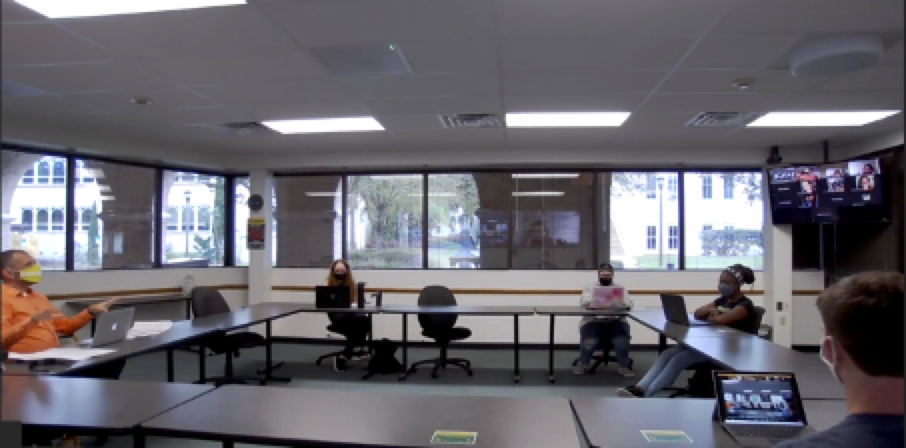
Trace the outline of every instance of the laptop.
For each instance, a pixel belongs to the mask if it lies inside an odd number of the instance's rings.
[[[95,333],[93,338],[82,342],[82,344],[91,348],[98,348],[124,341],[133,324],[134,320],[134,307],[113,310],[100,314],[97,318]]]
[[[696,319],[687,312],[684,299],[682,296],[667,294],[660,295],[662,305],[667,321],[676,324],[686,326],[705,326],[714,325],[713,323]]]
[[[588,309],[599,309],[597,310],[607,309],[624,310],[628,308],[625,302],[625,288],[620,286],[599,286],[594,288],[592,301],[588,305]]]
[[[316,308],[351,308],[350,297],[350,291],[348,287],[344,286],[316,286],[315,291],[315,300]]]
[[[787,440],[799,438],[815,432],[808,424],[794,373],[762,372],[763,373],[713,371],[717,400],[717,418],[722,427],[743,447],[770,447]]]

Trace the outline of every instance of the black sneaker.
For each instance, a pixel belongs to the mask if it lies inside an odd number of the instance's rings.
[[[344,372],[347,368],[347,362],[346,358],[341,355],[333,357],[333,365],[335,372]]]

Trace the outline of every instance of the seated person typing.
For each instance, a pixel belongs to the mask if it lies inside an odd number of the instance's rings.
[[[369,321],[366,314],[345,314],[336,313],[331,315],[332,325],[338,328],[347,337],[343,355],[333,357],[334,369],[339,372],[346,369],[347,360],[358,358],[357,354],[363,352],[369,329]],[[331,267],[326,282],[326,286],[344,286],[349,288],[350,305],[357,304],[357,286],[348,263],[343,260],[336,260]]]
[[[635,376],[629,368],[629,349],[630,331],[629,326],[624,316],[584,316],[579,324],[580,342],[579,360],[574,370],[575,374],[580,375],[586,373],[593,354],[603,338],[608,338],[616,354],[619,366],[617,372],[627,378]],[[598,270],[598,283],[589,285],[584,288],[580,301],[581,307],[587,307],[593,302],[595,288],[602,287],[619,286],[613,283],[614,269],[609,263],[603,263]],[[624,293],[624,304],[631,308],[632,302],[627,293]]]
[[[886,272],[865,272],[840,280],[822,293],[817,300],[817,307],[824,325],[824,337],[821,342],[820,356],[831,372],[843,385],[849,415],[833,428],[800,439],[779,444],[777,448],[821,448],[842,447],[901,448],[904,442],[904,277],[902,273]]]
[[[742,294],[741,288],[742,284],[753,284],[755,280],[754,272],[748,267],[737,264],[727,268],[720,274],[718,288],[720,297],[696,310],[694,314],[696,318],[748,332],[752,330],[756,316],[753,302]],[[677,345],[663,353],[648,372],[637,385],[618,389],[618,395],[625,397],[649,397],[674,383],[684,369],[706,361],[708,358],[692,350]]]

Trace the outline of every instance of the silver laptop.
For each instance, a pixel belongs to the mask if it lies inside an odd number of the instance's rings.
[[[770,447],[787,440],[799,438],[814,432],[808,425],[794,374],[773,372],[763,373],[714,371],[714,382],[717,399],[717,418],[725,430],[743,447]]]
[[[97,317],[96,328],[94,336],[92,340],[83,341],[82,345],[86,345],[92,348],[98,348],[124,341],[133,324],[134,318],[134,308],[129,307],[110,311],[101,314]]]

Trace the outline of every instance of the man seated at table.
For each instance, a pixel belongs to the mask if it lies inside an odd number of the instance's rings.
[[[31,288],[42,280],[41,267],[31,255],[21,250],[8,250],[0,253],[0,262],[2,271],[2,348],[12,353],[32,353],[59,347],[61,343],[57,334],[72,335],[98,315],[105,312],[121,298],[116,298],[93,305],[75,316],[67,317],[57,308],[52,305],[46,296]],[[112,379],[118,379],[124,365],[123,360],[98,366],[78,374],[77,376]]]
[[[840,423],[829,429],[798,440],[787,442],[777,446],[783,448],[808,448],[843,447],[902,448],[904,441],[904,277],[901,273],[867,272],[842,279],[824,291],[816,301],[824,326],[825,335],[821,342],[820,357],[844,387],[849,415]]]
[[[629,367],[630,329],[624,316],[584,316],[579,323],[580,341],[580,349],[579,358],[574,370],[574,374],[581,375],[587,372],[594,353],[602,341],[607,338],[616,353],[619,365],[617,370],[620,375],[629,378],[635,375]],[[614,269],[610,263],[602,263],[598,270],[598,283],[592,284],[585,287],[580,298],[580,306],[587,307],[594,301],[594,292],[596,287],[612,287],[619,286],[613,283]],[[625,305],[631,308],[633,303],[626,292],[623,301]]]

